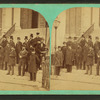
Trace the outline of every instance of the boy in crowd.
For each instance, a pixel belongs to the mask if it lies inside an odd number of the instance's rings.
[[[31,80],[36,81],[36,76],[38,68],[37,66],[37,62],[39,62],[39,59],[35,52],[35,49],[33,48],[31,48],[30,60],[29,61],[29,66],[28,70],[30,74],[30,81],[33,81]]]
[[[58,51],[55,52],[55,75],[59,76],[60,74],[60,68],[63,67],[63,54],[61,50],[61,46],[58,46]]]
[[[8,67],[8,71],[7,75],[11,74],[10,73],[10,71],[12,71],[11,75],[14,75],[14,69],[16,58],[16,52],[14,47],[12,46],[11,45],[11,50],[9,54],[9,60]]]
[[[21,74],[22,71],[22,76],[26,75],[25,74],[25,70],[26,58],[28,53],[25,47],[26,46],[22,46],[22,49],[19,53],[19,59],[18,72],[19,77]],[[22,70],[21,72],[21,68],[22,66]]]

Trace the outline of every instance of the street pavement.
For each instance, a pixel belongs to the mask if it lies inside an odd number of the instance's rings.
[[[60,76],[51,75],[51,84],[50,89],[53,90],[100,90],[100,75],[98,76],[96,76],[96,65],[94,65],[93,68],[92,75],[86,75],[85,72],[87,71],[83,70],[76,70],[76,68],[77,67],[73,66],[73,70],[72,73],[67,73],[66,69],[61,69]]]
[[[15,69],[15,71],[14,75],[5,75],[7,74],[7,70],[0,70],[0,90],[17,90],[21,91],[22,90],[26,90],[31,91],[29,90],[33,91],[37,90],[35,91],[45,91],[47,90],[41,87],[42,85],[42,70],[38,71],[37,75],[37,79],[36,82],[30,81],[28,80],[30,80],[28,71],[26,74],[25,72],[25,76],[17,76],[18,74],[18,67],[17,66],[13,69]]]

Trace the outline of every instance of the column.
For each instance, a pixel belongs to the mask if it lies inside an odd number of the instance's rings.
[[[15,24],[16,22],[16,24],[15,27],[16,25],[15,29],[21,29],[20,24],[20,9],[22,8],[14,8],[14,16],[13,21],[14,19],[13,23]]]
[[[8,31],[12,26],[12,8],[2,8],[2,33],[4,33]]]

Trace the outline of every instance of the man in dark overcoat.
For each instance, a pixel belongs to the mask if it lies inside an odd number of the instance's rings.
[[[86,63],[88,54],[89,48],[88,43],[86,42],[84,47],[83,48],[82,54],[84,55],[82,55],[83,61],[82,59],[83,67],[82,65],[84,71],[86,68]]]
[[[65,66],[65,61],[66,49],[66,42],[63,42],[63,45],[61,49],[64,56],[63,61],[63,69]]]
[[[92,38],[89,34],[88,38],[88,42],[87,40],[88,46],[89,46],[93,48],[93,45]]]
[[[6,47],[8,42],[6,37],[7,36],[3,35],[3,39],[1,43],[2,48],[3,46],[4,51],[4,55],[5,54],[5,47]],[[3,60],[2,69],[4,66],[4,61],[5,55],[4,56],[3,54]]]
[[[36,34],[36,37],[34,39],[34,48],[38,43],[38,41],[41,41],[42,37],[41,39],[40,34],[38,31]]]
[[[73,46],[72,47],[74,55],[74,60],[73,65],[77,66],[76,65],[76,50],[78,45],[77,41],[77,37],[74,37]]]
[[[67,45],[68,47],[66,49],[66,57],[65,58],[66,62],[67,72],[72,72],[72,67],[74,59],[74,55],[73,50],[71,44]]]
[[[16,50],[16,59],[17,59],[16,63],[19,64],[19,54],[22,49],[22,42],[20,41],[20,37],[17,37]]]
[[[76,54],[75,56],[76,60],[76,69],[79,70],[77,69],[82,69],[82,49],[80,45],[78,44],[76,51],[75,55]]]
[[[6,71],[8,66],[9,60],[9,56],[11,49],[9,42],[8,42],[5,48],[4,57],[5,55],[4,59],[5,65],[5,69]]]
[[[97,54],[100,48],[99,36],[98,38],[97,36],[95,39],[94,48],[95,59],[95,63],[97,63]]]
[[[13,36],[10,36],[10,43],[9,41],[10,46],[15,48],[15,44],[13,40]]]
[[[25,71],[28,71],[28,64],[30,56],[30,50],[28,42],[28,37],[26,35],[24,39],[25,41],[23,44],[25,47],[28,53],[26,59],[26,66]]]

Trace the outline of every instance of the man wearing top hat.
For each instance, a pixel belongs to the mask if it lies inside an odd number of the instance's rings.
[[[76,65],[76,50],[78,45],[77,41],[77,37],[74,37],[74,40],[72,48],[73,50],[74,56],[74,60],[73,64]]]
[[[42,38],[40,37],[40,33],[38,32],[37,31],[36,36],[34,39],[34,45],[36,46],[38,43],[39,40],[40,42]]]
[[[22,42],[20,41],[20,37],[17,37],[16,50],[16,55],[17,61],[16,62],[18,65],[19,61],[19,54],[22,49]]]
[[[29,37],[28,44],[29,48],[34,47],[34,43],[33,34],[30,34],[30,39]]]
[[[70,44],[71,48],[73,46],[72,37],[70,36],[69,35],[68,40],[66,44],[67,48]]]
[[[28,43],[28,37],[26,35],[24,39],[25,41],[23,44],[25,47],[28,53],[26,59],[26,66],[25,71],[28,71],[28,64],[30,53],[29,55],[30,50],[28,49],[30,49]]]
[[[88,39],[88,46],[93,48],[93,45],[92,38],[89,34]]]
[[[10,36],[10,43],[9,41],[10,46],[15,48],[15,44],[13,40],[13,36]]]
[[[5,35],[3,35],[3,39],[1,43],[2,47],[5,48],[7,44],[8,40],[7,42],[7,39]]]
[[[86,40],[84,35],[81,36],[80,46],[83,48],[85,46]]]
[[[95,59],[95,63],[97,63],[97,54],[100,48],[100,46],[99,37],[96,37],[95,40],[94,47]]]
[[[63,42],[63,45],[61,49],[64,56],[63,63],[63,69],[65,66],[65,61],[66,49],[66,42]]]

